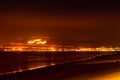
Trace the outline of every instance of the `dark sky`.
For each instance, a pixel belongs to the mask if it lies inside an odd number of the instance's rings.
[[[18,39],[24,38],[28,38],[38,36],[44,36],[51,37],[53,40],[58,41],[74,42],[76,41],[80,43],[98,46],[101,45],[112,45],[119,46],[120,44],[120,35],[119,37],[120,31],[120,7],[119,2],[114,1],[116,0],[111,1],[99,0],[71,0],[67,1],[63,0],[56,0],[50,1],[52,0],[48,0],[32,1],[27,2],[16,2],[12,1],[6,2],[1,2],[0,5],[0,42],[5,42],[14,41]]]

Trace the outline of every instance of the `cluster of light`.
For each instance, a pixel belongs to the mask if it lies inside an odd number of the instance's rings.
[[[63,47],[58,48],[57,46],[39,46],[41,47],[37,46],[31,47],[32,46],[28,47],[16,46],[10,46],[12,47],[8,46],[10,47],[5,47],[4,51],[120,51],[120,48],[109,48],[105,47],[93,48],[80,48],[82,47],[78,48],[63,48],[65,47],[61,48]]]
[[[22,48],[20,47],[14,48],[13,46],[12,51],[22,51]]]
[[[46,44],[48,42],[44,40],[43,42],[41,39],[35,39],[33,40],[28,41],[28,44]]]
[[[54,45],[48,45],[46,43],[48,42],[46,40],[38,39],[34,39],[29,41],[25,44],[26,43],[13,43],[7,46],[4,46],[0,47],[1,50],[8,51],[120,51],[120,47],[114,47],[116,48],[108,47],[94,47],[96,48],[89,47],[85,48],[87,47],[82,47],[68,46]],[[46,45],[42,45],[44,44],[46,44]],[[41,45],[39,45],[40,43]]]
[[[77,51],[118,51],[118,49],[114,48],[101,47],[97,47],[99,48],[79,48],[75,50]]]
[[[56,50],[53,46],[52,48],[51,46],[50,51],[56,51]]]
[[[4,51],[22,51],[24,50],[20,47],[11,47],[11,49],[4,49]]]

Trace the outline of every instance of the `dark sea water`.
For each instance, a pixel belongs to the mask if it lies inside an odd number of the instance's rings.
[[[98,56],[105,54],[109,54],[105,52],[104,53],[102,52],[0,52],[0,75],[13,73],[20,72],[28,70],[31,70],[44,67],[51,66],[58,64],[60,64],[73,61],[78,61],[90,59],[95,57]]]

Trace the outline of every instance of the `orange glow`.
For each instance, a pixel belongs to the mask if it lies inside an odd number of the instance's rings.
[[[44,40],[43,42],[41,39],[35,39],[33,40],[28,41],[28,44],[46,44],[48,42]]]
[[[21,47],[12,47],[12,50],[10,51],[23,51]]]
[[[22,51],[22,48],[18,48],[19,51]]]
[[[112,73],[101,75],[94,77],[93,77],[88,80],[120,80],[120,75],[119,77],[120,73],[119,71],[117,71]]]
[[[53,47],[51,47],[51,51],[55,51],[57,50]]]
[[[29,70],[32,70],[45,67],[49,65],[43,65],[43,66],[31,67],[30,66]]]
[[[10,45],[6,45],[1,47],[1,50],[6,51],[120,51],[120,47],[114,47],[116,48],[108,47],[103,47],[105,46],[99,47],[94,47],[96,48],[88,47],[83,47],[77,46],[79,47],[71,46],[66,46],[62,47],[61,45],[51,45],[45,44],[48,42],[46,40],[38,39],[34,39],[30,40],[26,43],[10,43]]]
[[[15,51],[15,48],[12,48],[13,51]]]
[[[83,48],[81,47],[75,50],[76,51],[118,51],[120,49],[118,47],[116,48],[102,47],[92,48]]]

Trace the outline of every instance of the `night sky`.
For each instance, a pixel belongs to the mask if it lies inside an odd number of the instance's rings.
[[[77,42],[81,44],[89,45],[94,46],[99,46],[103,45],[108,46],[114,45],[112,46],[120,46],[120,7],[119,2],[114,1],[116,0],[111,1],[97,0],[71,0],[67,1],[63,0],[56,0],[50,1],[52,0],[48,0],[32,1],[27,2],[16,2],[12,1],[6,2],[1,2],[0,5],[0,41],[1,43],[5,42],[14,41],[21,39],[24,39],[32,37],[41,36],[45,36],[49,37],[56,42],[59,41],[66,43],[67,42]]]

